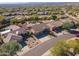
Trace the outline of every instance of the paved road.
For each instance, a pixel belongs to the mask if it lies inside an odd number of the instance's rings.
[[[41,56],[43,54],[55,44],[60,40],[63,39],[68,39],[74,37],[75,37],[75,35],[69,34],[65,35],[62,35],[49,40],[38,46],[34,48],[22,55],[23,56]]]

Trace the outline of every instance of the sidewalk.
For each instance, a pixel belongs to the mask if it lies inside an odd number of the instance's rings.
[[[23,49],[22,47],[22,50],[18,52],[17,51],[17,55],[21,56],[23,54],[29,51],[30,49],[32,49],[27,46],[26,45]]]
[[[49,50],[45,52],[42,56],[52,56],[50,50]]]

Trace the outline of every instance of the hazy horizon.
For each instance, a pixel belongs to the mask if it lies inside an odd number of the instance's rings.
[[[30,6],[55,6],[53,5],[57,6],[70,5],[75,5],[79,6],[79,2],[13,2],[9,3],[8,1],[8,3],[6,2],[4,3],[0,3],[0,7],[5,7],[3,8],[12,7],[17,7]]]

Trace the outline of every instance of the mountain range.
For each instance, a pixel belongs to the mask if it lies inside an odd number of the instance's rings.
[[[20,2],[16,3],[8,3],[2,4],[1,2],[0,7],[6,7],[4,8],[9,7],[19,7],[32,6],[57,6],[70,5],[74,5],[78,6],[79,4],[79,2],[21,2],[23,3]]]

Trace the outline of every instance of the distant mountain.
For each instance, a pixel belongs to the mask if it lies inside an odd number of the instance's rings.
[[[1,4],[0,3],[0,7],[18,7],[31,6],[56,6],[69,5],[79,5],[79,2],[31,2],[25,3],[27,2],[21,3],[17,2],[19,3],[13,3],[7,4],[9,3]]]
[[[0,7],[16,7],[29,6],[43,6],[56,5],[63,5],[65,3],[59,2],[30,2],[26,3],[18,3],[6,4],[0,4]]]
[[[79,6],[79,2],[65,2],[65,5],[68,5]]]

